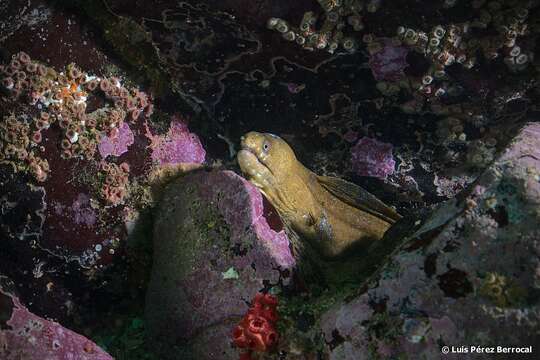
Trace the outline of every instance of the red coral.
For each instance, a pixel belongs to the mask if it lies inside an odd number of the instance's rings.
[[[251,306],[239,325],[237,325],[233,332],[233,341],[236,346],[248,350],[240,355],[240,360],[250,360],[252,351],[261,352],[266,352],[272,349],[276,344],[278,340],[278,334],[275,328],[275,324],[278,319],[278,315],[276,309],[278,302],[277,298],[270,294],[266,294],[258,293],[254,298]]]

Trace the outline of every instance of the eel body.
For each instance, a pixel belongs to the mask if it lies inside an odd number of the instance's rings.
[[[299,235],[301,239],[306,239],[325,258],[336,258],[346,254],[351,249],[366,245],[381,238],[389,227],[400,218],[399,214],[368,192],[355,184],[335,177],[318,176],[299,162],[290,146],[281,138],[273,134],[250,132],[242,137],[240,150],[237,159],[241,169],[251,183],[259,188],[278,212],[286,225]]]

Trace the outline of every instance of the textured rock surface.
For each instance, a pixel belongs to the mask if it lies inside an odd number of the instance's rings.
[[[528,124],[499,158],[470,188],[453,200],[443,204],[406,236],[404,241],[367,288],[362,290],[352,301],[335,305],[321,317],[320,323],[327,346],[326,350],[331,359],[356,359],[405,355],[417,358],[440,358],[442,346],[476,345],[481,346],[528,346],[539,343],[540,306],[537,295],[540,287],[540,232],[538,225],[540,218],[540,124]],[[479,356],[468,354],[456,354],[447,357],[461,359]]]
[[[65,328],[58,323],[44,319],[28,311],[17,298],[3,288],[3,284],[7,283],[7,278],[0,276],[0,358],[4,360],[34,360],[38,359],[63,360],[73,359],[82,360],[112,360],[113,358],[85,337]]]
[[[288,281],[289,271],[295,264],[289,249],[289,242],[284,232],[276,232],[270,228],[263,214],[263,200],[259,191],[242,178],[230,171],[199,171],[178,179],[167,188],[157,212],[154,227],[154,263],[147,297],[146,318],[151,335],[170,344],[179,345],[185,351],[182,356],[189,356],[185,352],[198,359],[236,359],[239,353],[231,345],[231,331],[248,309],[248,303],[257,292]],[[179,356],[169,351],[165,356]]]

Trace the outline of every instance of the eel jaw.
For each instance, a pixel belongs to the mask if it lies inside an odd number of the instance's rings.
[[[248,148],[244,148],[238,152],[237,156],[237,160],[242,172],[248,175],[249,179],[253,184],[259,188],[264,189],[268,189],[275,182],[274,177],[270,170],[262,163],[261,163],[256,155],[252,150]]]

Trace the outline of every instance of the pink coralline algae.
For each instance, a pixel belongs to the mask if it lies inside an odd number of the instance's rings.
[[[194,164],[200,164],[204,162],[206,153],[197,135],[190,133],[187,124],[177,117],[173,117],[171,123],[168,133],[163,136],[157,136],[153,135],[147,129],[147,136],[151,142],[150,148],[152,149],[152,160],[161,165]]]
[[[78,225],[84,225],[89,228],[95,225],[97,218],[96,211],[92,208],[90,204],[90,200],[89,196],[83,193],[80,193],[75,201],[68,207],[60,203],[54,202],[53,205],[54,210],[57,215],[61,215],[73,220],[74,223]]]
[[[376,177],[381,179],[385,179],[394,172],[395,162],[392,155],[392,145],[387,143],[380,142],[374,139],[366,137],[362,137],[351,149],[351,161],[354,172],[361,176],[367,176]]]
[[[259,189],[244,179],[241,180],[249,196],[251,203],[251,216],[252,220],[251,225],[259,237],[262,244],[271,255],[276,264],[284,268],[293,268],[296,262],[290,250],[289,244],[289,240],[284,230],[277,232],[270,227],[266,218],[264,215],[264,205],[262,196]]]
[[[383,44],[382,49],[372,55],[369,60],[369,65],[376,80],[381,81],[396,81],[402,78],[404,74],[402,70],[408,66],[406,59],[408,51],[406,47],[393,45],[389,39],[382,39],[381,43]]]
[[[128,147],[134,143],[134,137],[133,133],[126,122],[123,122],[119,127],[114,129],[107,134],[105,133],[102,134],[100,143],[98,144],[98,148],[99,152],[104,159],[108,156],[112,155],[117,157],[123,154],[128,151]]]
[[[285,269],[289,269],[295,267],[295,260],[291,252],[289,245],[289,240],[284,230],[277,232],[272,229],[268,223],[264,215],[264,206],[262,194],[259,189],[243,178],[230,171],[225,171],[221,173],[213,173],[205,178],[200,180],[200,185],[205,199],[210,203],[217,202],[219,210],[223,215],[226,221],[232,228],[233,237],[240,237],[246,226],[254,230],[257,237],[258,244],[262,246],[261,251],[277,265]],[[220,191],[231,194],[223,197],[219,200],[209,197],[209,194],[217,193]]]
[[[83,336],[65,328],[58,323],[44,319],[28,311],[17,298],[5,292],[0,287],[0,303],[5,304],[4,299],[8,304],[7,312],[12,314],[10,319],[5,322],[6,327],[0,326],[0,358],[4,360],[33,359],[70,360],[74,359],[83,360],[110,360],[114,359],[94,343]],[[0,325],[2,325],[2,319],[0,319]]]
[[[88,227],[92,227],[96,222],[96,214],[95,210],[91,208],[90,203],[90,198],[86,194],[80,193],[70,208],[73,219],[76,224],[80,224],[84,225]]]

